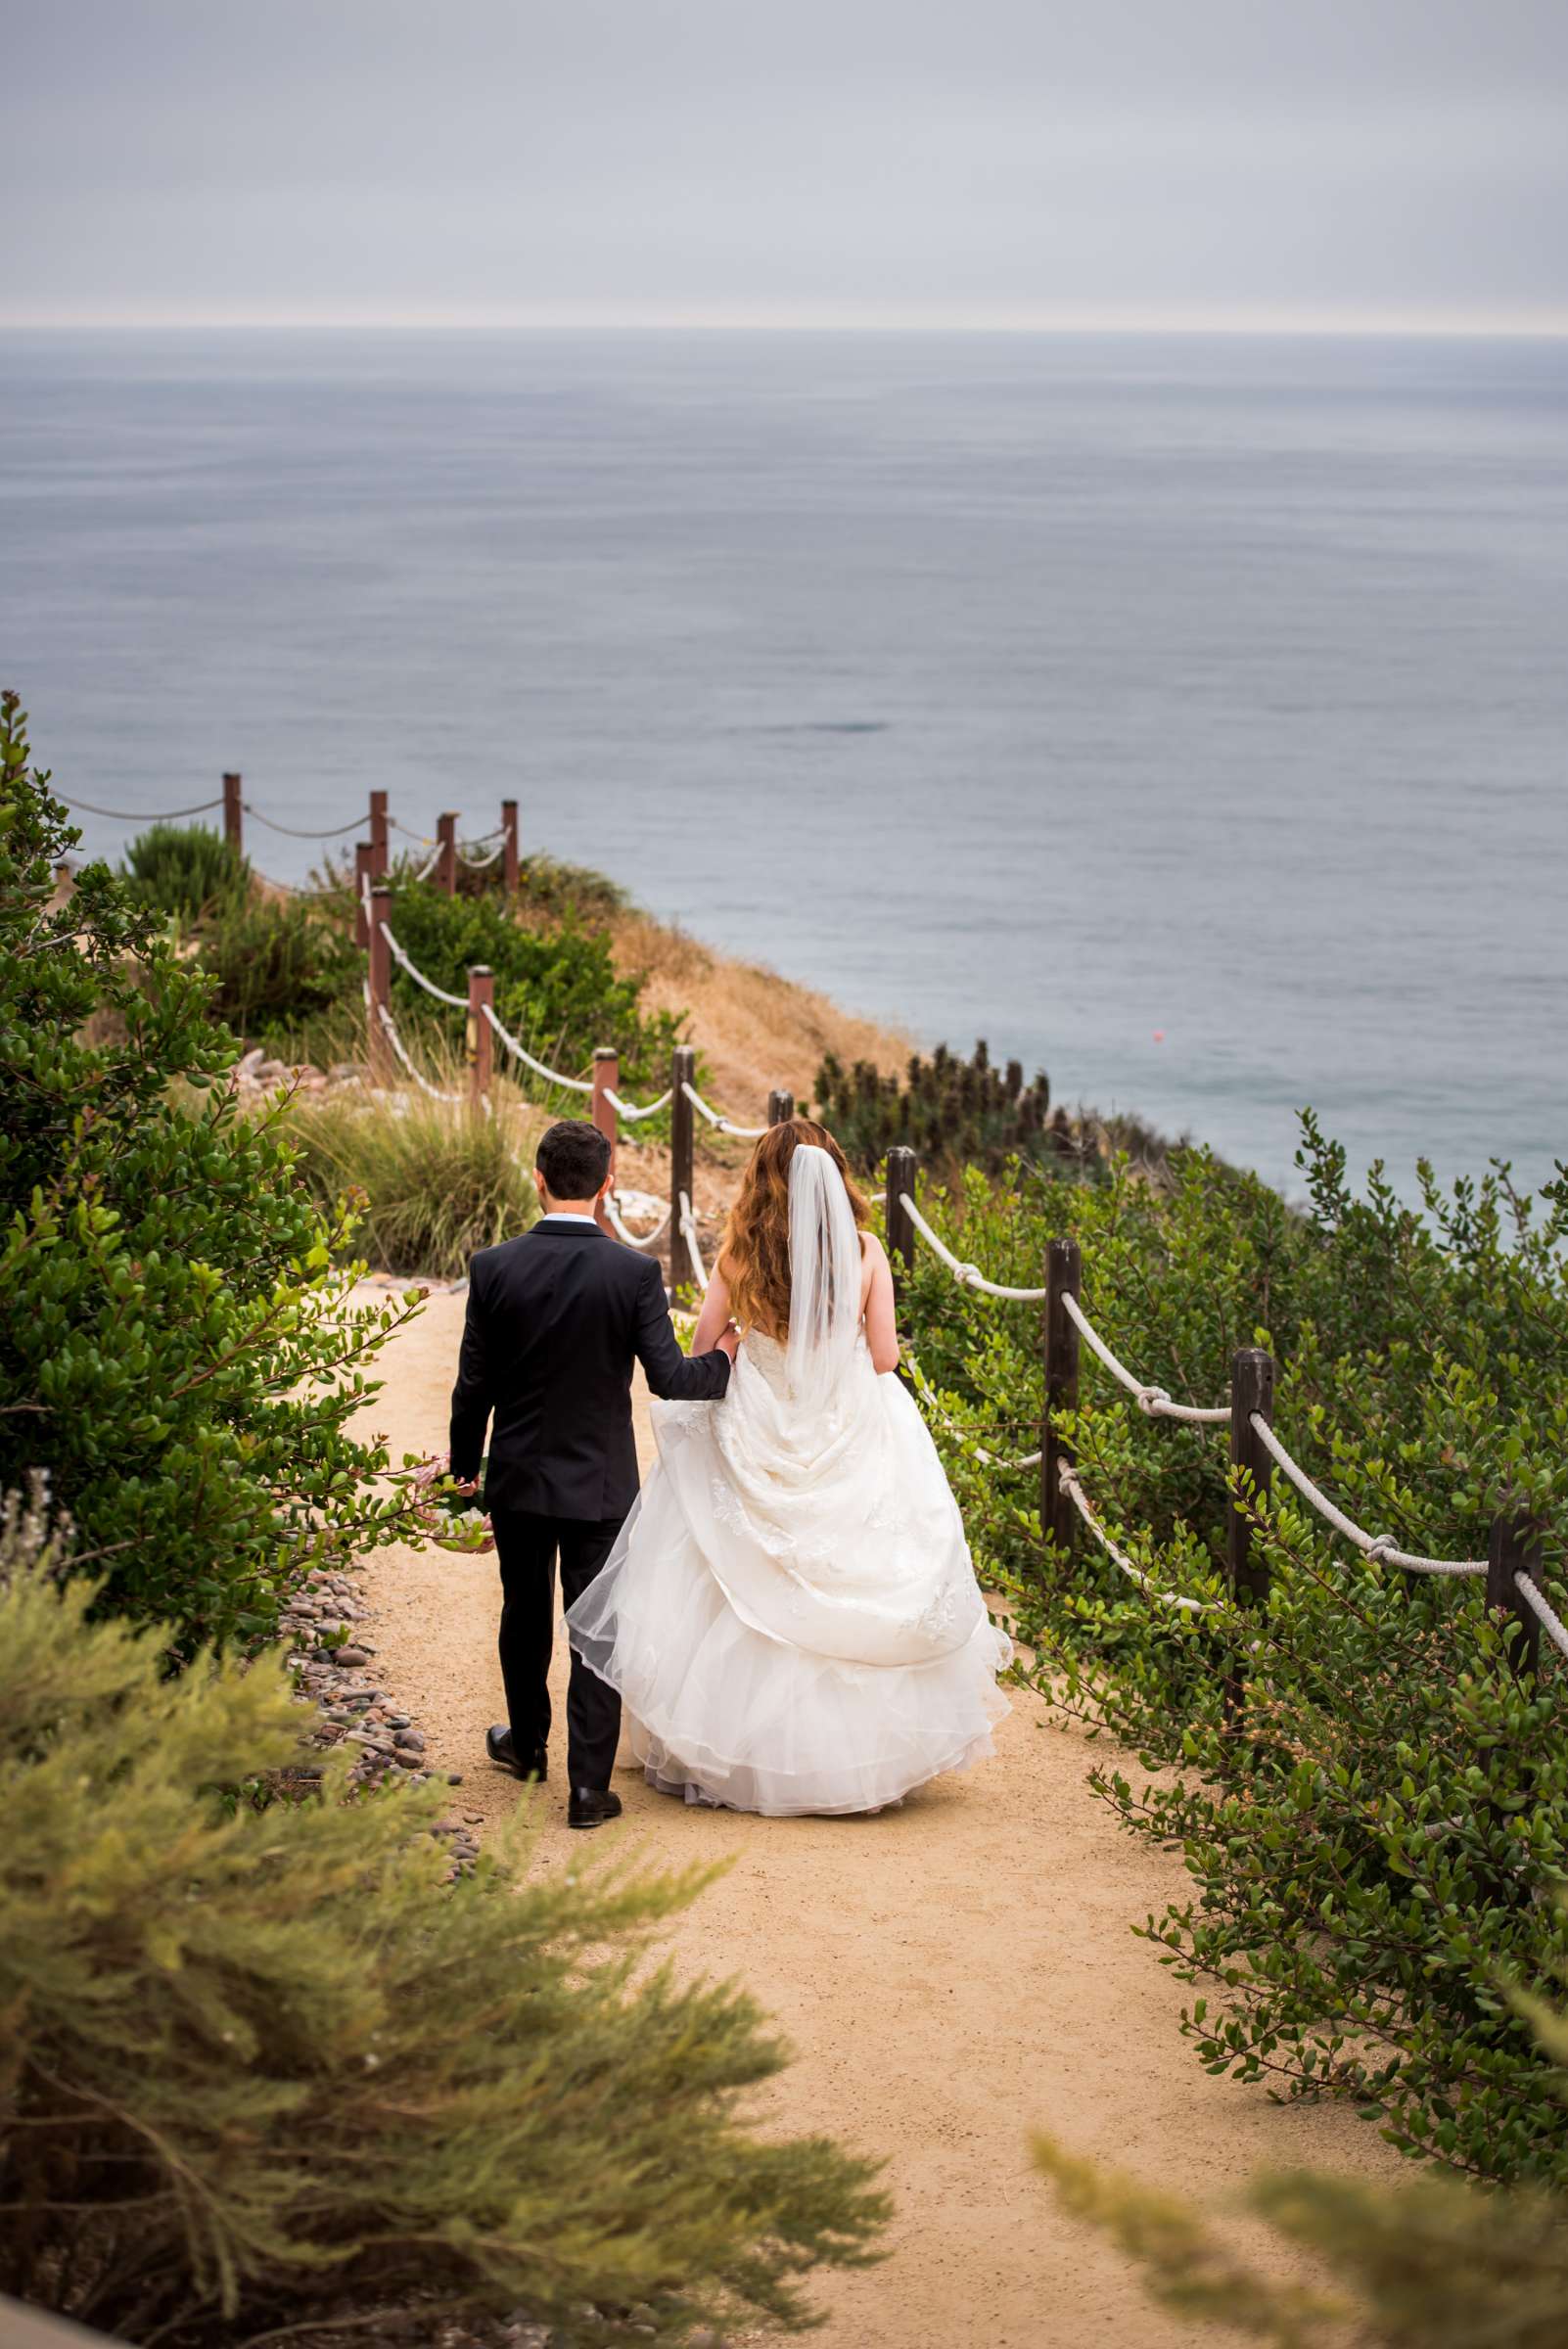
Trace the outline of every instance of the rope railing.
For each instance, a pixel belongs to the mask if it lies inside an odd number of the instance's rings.
[[[699,1229],[689,1195],[682,1189],[678,1195],[678,1223],[681,1234],[690,1252],[697,1274],[699,1286],[705,1293],[710,1284],[710,1274],[704,1263],[701,1251]]]
[[[390,925],[382,921],[379,928],[391,953],[399,966],[414,983],[434,997],[466,1013],[469,1007],[468,997],[450,992],[440,988],[419,969],[395,936]]]
[[[610,1086],[604,1086],[600,1097],[623,1119],[634,1123],[649,1119],[667,1108],[673,1098],[673,1087],[669,1088],[655,1101],[639,1106],[627,1102]]]
[[[769,1129],[765,1127],[753,1128],[740,1127],[711,1107],[690,1082],[683,1081],[679,1088],[689,1103],[715,1129],[738,1138],[758,1139]]]
[[[1158,1589],[1118,1544],[1087,1498],[1060,1427],[1061,1415],[1078,1409],[1078,1343],[1080,1339],[1146,1415],[1230,1429],[1232,1472],[1248,1479],[1250,1495],[1265,1497],[1274,1468],[1323,1520],[1369,1561],[1408,1575],[1486,1579],[1488,1605],[1515,1619],[1506,1651],[1510,1670],[1533,1670],[1542,1631],[1559,1655],[1568,1659],[1568,1630],[1536,1580],[1540,1541],[1528,1515],[1502,1513],[1493,1520],[1491,1559],[1443,1558],[1406,1550],[1389,1534],[1370,1534],[1338,1506],[1297,1460],[1271,1425],[1273,1359],[1256,1349],[1243,1349],[1233,1358],[1231,1402],[1222,1407],[1176,1404],[1166,1388],[1138,1379],[1096,1329],[1078,1299],[1082,1270],[1075,1241],[1051,1242],[1045,1290],[1018,1289],[990,1281],[943,1241],[919,1211],[911,1194],[917,1165],[912,1152],[900,1148],[889,1154],[889,1238],[906,1266],[912,1265],[916,1240],[923,1240],[960,1285],[1000,1297],[1044,1303],[1046,1410],[1042,1451],[1009,1459],[993,1455],[946,1411],[911,1358],[909,1365],[924,1407],[985,1464],[1004,1472],[1038,1465],[1041,1476],[1041,1522],[1054,1541],[1064,1542],[1076,1517],[1119,1568],[1163,1602],[1194,1611],[1214,1612],[1207,1603]],[[1226,1572],[1234,1601],[1254,1605],[1267,1599],[1271,1568],[1253,1529],[1268,1527],[1260,1509],[1237,1498],[1226,1524]],[[1055,1505],[1058,1495],[1069,1513],[1065,1521]]]
[[[364,827],[365,819],[362,814],[357,814],[345,824],[316,830],[307,830],[284,824],[272,819],[248,800],[241,803],[245,812],[273,832],[286,837],[307,841],[318,841],[342,837],[350,832]]]
[[[483,870],[493,864],[503,854],[505,844],[503,839],[484,856],[473,856],[462,846],[455,849],[456,859],[470,870]]]
[[[670,1226],[673,1210],[668,1205],[658,1223],[646,1233],[634,1234],[624,1222],[616,1194],[610,1192],[605,1201],[606,1215],[617,1235],[624,1244],[640,1251],[648,1251],[657,1247]]]
[[[1230,1406],[1195,1406],[1175,1403],[1165,1388],[1139,1382],[1103,1340],[1082,1310],[1077,1299],[1070,1292],[1063,1295],[1064,1310],[1101,1362],[1132,1396],[1146,1415],[1168,1417],[1195,1424],[1228,1424],[1231,1416]]]
[[[1094,1511],[1073,1467],[1066,1460],[1058,1462],[1058,1482],[1093,1537],[1118,1568],[1161,1603],[1186,1612],[1209,1613],[1218,1611],[1213,1603],[1158,1588],[1148,1574],[1133,1563],[1117,1544]]]
[[[1260,1412],[1249,1415],[1252,1431],[1295,1489],[1334,1529],[1371,1560],[1387,1564],[1407,1572],[1460,1576],[1486,1575],[1489,1562],[1446,1560],[1403,1551],[1389,1536],[1371,1536],[1340,1510],[1298,1463]]]
[[[412,1059],[402,1038],[393,1016],[384,1003],[373,1003],[367,987],[365,992],[367,1010],[373,1010],[378,1017],[381,1029],[396,1060],[419,1088],[431,1098],[445,1105],[459,1104],[463,1096],[442,1089],[427,1080]]]
[[[551,1069],[531,1053],[502,1023],[489,1003],[481,1007],[487,1023],[505,1048],[517,1059],[553,1085],[586,1095],[593,1092],[592,1081],[576,1079]]]
[[[990,1281],[981,1271],[979,1267],[958,1258],[936,1233],[907,1193],[902,1193],[899,1203],[914,1228],[962,1285],[1004,1300],[1020,1302],[1043,1302],[1047,1293],[1045,1289],[1014,1287]]]
[[[1516,1589],[1524,1598],[1558,1652],[1568,1658],[1568,1629],[1537,1586],[1532,1576],[1525,1572],[1516,1572],[1514,1580]]]
[[[221,797],[191,806],[168,811],[125,810],[105,807],[72,796],[66,803],[69,806],[112,820],[134,823],[152,823],[175,821],[210,811],[224,805]]]

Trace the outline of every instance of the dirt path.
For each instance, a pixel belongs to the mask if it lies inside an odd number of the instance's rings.
[[[713,1975],[740,1975],[786,2030],[799,2058],[770,2094],[769,2109],[795,2130],[825,2130],[887,2157],[898,2209],[891,2259],[875,2270],[821,2284],[827,2349],[1158,2349],[1223,2336],[1178,2325],[1152,2310],[1126,2264],[1095,2236],[1062,2219],[1028,2164],[1028,2132],[1044,2125],[1076,2149],[1212,2203],[1258,2169],[1304,2162],[1392,2174],[1398,2166],[1371,2130],[1341,2109],[1272,2106],[1262,2093],[1208,2078],[1175,2026],[1183,1989],[1128,1929],[1183,1890],[1181,1861],[1125,1837],[1085,1788],[1084,1740],[1051,1727],[1030,1694],[1017,1691],[992,1763],[920,1791],[900,1811],[867,1820],[763,1820],[680,1807],[620,1771],[627,1835],[663,1864],[729,1857],[732,1870],[675,1929],[678,1961]],[[500,1716],[494,1559],[390,1550],[369,1562],[378,1677],[420,1720],[433,1767],[464,1773],[452,1808],[500,1822],[523,1791],[484,1760],[484,1728]],[[367,1417],[400,1451],[441,1449],[464,1297],[441,1294],[384,1358],[385,1392]],[[559,1865],[583,1843],[565,1829],[565,1787],[550,1785],[537,1864]],[[1245,2226],[1238,2234],[1278,2272],[1282,2257]],[[652,1448],[639,1401],[639,1445]]]

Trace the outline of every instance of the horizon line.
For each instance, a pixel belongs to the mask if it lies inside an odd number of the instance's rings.
[[[508,310],[378,312],[355,314],[286,311],[62,314],[0,312],[0,327],[12,332],[158,333],[222,332],[433,333],[537,332],[976,334],[1142,335],[1429,338],[1558,340],[1568,336],[1568,307],[1523,312],[1418,310],[1379,313],[1362,310],[1241,309],[1208,311],[1056,309],[995,311],[928,308],[854,315],[842,309],[762,310],[710,305],[679,308],[588,306],[572,309],[540,305]]]

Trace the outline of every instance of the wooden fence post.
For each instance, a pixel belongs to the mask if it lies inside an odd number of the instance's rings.
[[[1541,1573],[1542,1535],[1540,1526],[1528,1513],[1514,1512],[1498,1515],[1492,1522],[1486,1593],[1488,1608],[1506,1610],[1513,1619],[1505,1633],[1504,1651],[1507,1667],[1516,1680],[1538,1673],[1542,1624],[1517,1589],[1515,1576],[1524,1571],[1535,1581]]]
[[[695,1112],[682,1087],[695,1082],[696,1053],[691,1046],[676,1046],[672,1052],[671,1073],[670,1198],[669,1256],[671,1288],[697,1283],[699,1277],[689,1243],[681,1226],[681,1195],[684,1190],[694,1209]]]
[[[368,963],[369,1002],[367,1009],[368,1046],[371,1071],[382,1082],[392,1079],[392,1057],[380,1013],[390,1002],[391,954],[384,926],[390,923],[392,893],[383,881],[376,881],[372,888]]]
[[[442,812],[438,819],[438,852],[434,875],[437,887],[449,897],[455,895],[457,866],[455,835],[456,816],[454,812]]]
[[[609,1143],[611,1176],[614,1181],[618,1137],[618,1121],[615,1106],[605,1095],[619,1089],[619,1057],[616,1048],[602,1047],[594,1050],[592,1068],[591,1120]],[[605,1209],[601,1206],[598,1217],[601,1227],[615,1236]]]
[[[894,1276],[896,1299],[901,1301],[902,1278],[914,1267],[915,1230],[902,1201],[915,1195],[918,1168],[916,1153],[904,1146],[896,1146],[888,1152],[886,1167],[885,1224],[889,1257]]]
[[[238,856],[243,854],[243,816],[242,778],[239,772],[225,772],[222,777],[223,820],[225,840]]]
[[[489,966],[469,967],[466,1048],[470,1074],[470,1103],[475,1112],[481,1111],[491,1090],[493,1066],[493,1032],[485,1015],[494,998],[494,978]]]
[[[1260,1349],[1241,1349],[1232,1356],[1229,1457],[1232,1467],[1248,1470],[1251,1482],[1250,1502],[1266,1500],[1271,1486],[1273,1462],[1251,1424],[1255,1415],[1271,1424],[1273,1404],[1274,1358]],[[1241,1606],[1260,1607],[1267,1603],[1270,1578],[1268,1560],[1260,1551],[1249,1517],[1232,1495],[1227,1523],[1226,1575],[1232,1596]],[[1222,1684],[1227,1725],[1238,1727],[1245,1698],[1245,1678],[1241,1652],[1233,1653]]]
[[[1250,1424],[1254,1414],[1272,1424],[1274,1366],[1272,1356],[1258,1349],[1242,1349],[1232,1357],[1229,1454],[1231,1465],[1249,1471],[1254,1497],[1263,1500],[1271,1486],[1272,1460]],[[1227,1527],[1226,1573],[1233,1595],[1242,1602],[1261,1602],[1268,1597],[1270,1572],[1254,1540],[1252,1524],[1239,1507],[1231,1505]]]
[[[518,803],[515,799],[506,799],[501,804],[503,838],[503,877],[507,895],[515,894],[519,884],[519,847]]]
[[[370,842],[361,841],[354,846],[354,937],[356,945],[362,952],[368,948],[370,933],[365,898],[367,885],[375,878],[373,865],[374,848]]]
[[[385,789],[374,789],[369,792],[369,817],[370,845],[372,859],[370,869],[373,881],[387,872],[389,864],[389,838],[388,794]]]
[[[1079,1401],[1080,1334],[1064,1304],[1069,1295],[1077,1302],[1081,1295],[1082,1267],[1080,1243],[1072,1237],[1058,1237],[1047,1243],[1046,1297],[1042,1319],[1044,1359],[1044,1402],[1040,1429],[1040,1513],[1042,1530],[1064,1550],[1071,1546],[1077,1517],[1073,1505],[1060,1481],[1060,1465],[1074,1459],[1073,1442],[1057,1427],[1057,1414],[1077,1410]]]
[[[775,1087],[768,1095],[766,1122],[769,1127],[793,1121],[795,1113],[794,1096],[789,1090]]]

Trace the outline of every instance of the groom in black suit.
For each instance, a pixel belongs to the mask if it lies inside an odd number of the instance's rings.
[[[537,1147],[535,1176],[543,1213],[528,1234],[477,1253],[471,1263],[467,1315],[449,1426],[452,1478],[472,1489],[480,1473],[487,1419],[493,1422],[484,1501],[493,1526],[503,1589],[499,1651],[510,1723],[487,1733],[489,1758],[526,1778],[545,1777],[551,1712],[547,1679],[552,1647],[557,1556],[566,1605],[573,1603],[604,1565],[639,1489],[630,1399],[634,1360],[640,1360],[654,1395],[674,1400],[715,1400],[724,1394],[736,1342],[730,1333],[715,1352],[688,1360],[675,1341],[657,1261],[619,1244],[595,1220],[611,1179],[611,1145],[592,1124],[570,1120],[550,1127]],[[573,1653],[568,1699],[569,1825],[588,1829],[619,1814],[621,1801],[609,1788],[620,1727],[620,1697]]]

